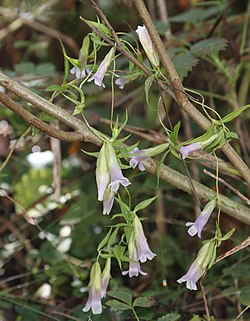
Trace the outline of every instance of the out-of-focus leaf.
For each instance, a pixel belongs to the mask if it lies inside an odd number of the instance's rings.
[[[250,107],[249,103],[248,105],[243,106],[234,111],[230,113],[224,117],[223,116],[222,120],[224,123],[229,122],[238,116],[244,111]]]
[[[122,291],[119,290],[115,291],[109,291],[107,294],[113,298],[117,299],[123,302],[124,302],[130,306],[132,305],[132,294],[126,291]]]
[[[180,320],[180,316],[177,312],[174,312],[170,313],[157,319],[157,321],[178,321]]]
[[[193,45],[190,49],[193,54],[199,57],[204,57],[209,55],[226,49],[227,45],[227,40],[224,38],[212,38],[208,39],[202,40]]]
[[[190,51],[187,51],[178,55],[173,58],[173,63],[176,69],[178,74],[181,79],[185,78],[192,69],[197,65],[199,61],[198,58],[193,55]]]
[[[245,305],[246,306],[250,305],[250,285],[248,285],[243,287],[242,286],[240,293],[240,300],[241,304]]]
[[[154,304],[155,300],[153,298],[149,297],[139,297],[135,299],[133,303],[133,307],[143,307],[148,308],[152,306]]]
[[[205,9],[199,8],[195,8],[195,7],[180,14],[170,17],[169,20],[172,24],[174,22],[177,23],[187,23],[196,24],[201,22],[219,13],[220,8],[217,6],[212,6],[212,7]]]
[[[109,300],[106,302],[106,306],[107,305],[114,309],[123,310],[128,310],[132,308],[128,305],[120,301],[116,300]]]
[[[63,255],[54,247],[48,242],[46,242],[42,244],[40,253],[43,260],[48,263],[54,265],[63,261],[64,259]]]

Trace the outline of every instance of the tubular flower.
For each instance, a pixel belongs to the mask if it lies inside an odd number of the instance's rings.
[[[89,287],[89,296],[85,306],[83,309],[83,312],[88,312],[91,308],[93,313],[94,314],[98,314],[102,313],[102,306],[101,301],[102,295],[102,291],[101,270],[99,262],[95,262],[91,269]]]
[[[132,150],[131,155],[135,155],[130,157],[131,158],[129,163],[131,167],[135,168],[138,165],[139,170],[141,171],[145,171],[145,166],[144,168],[143,162],[146,158],[146,155],[144,151],[139,149],[138,147],[135,147],[133,151]]]
[[[115,84],[121,89],[123,89],[125,85],[129,82],[130,82],[130,79],[128,78],[124,78],[120,77],[122,78],[118,78],[115,80]]]
[[[105,86],[103,83],[103,79],[106,73],[108,68],[112,61],[114,55],[115,49],[113,46],[107,55],[106,55],[104,59],[101,63],[97,71],[88,81],[89,82],[93,80],[96,85],[101,86],[105,88]]]
[[[158,67],[159,65],[159,57],[153,46],[153,45],[147,30],[145,26],[144,25],[142,26],[138,26],[136,30],[137,33],[142,46],[149,60],[154,67]]]
[[[129,274],[129,277],[138,276],[139,274],[146,275],[147,275],[147,273],[142,271],[138,259],[138,254],[134,238],[134,234],[132,231],[132,235],[130,237],[128,246],[128,250],[129,258],[133,261],[129,262],[129,270],[125,271],[122,272],[122,275],[126,275]]]
[[[195,142],[197,143],[193,143],[189,145],[180,147],[180,151],[182,155],[183,159],[184,159],[194,152],[199,151],[202,149],[202,144],[199,142]]]
[[[144,171],[145,169],[143,162],[147,157],[153,157],[165,151],[169,146],[169,144],[168,143],[164,143],[154,147],[142,150],[139,150],[138,146],[137,148],[136,146],[132,152],[130,152],[130,166],[134,168],[138,165],[138,167],[140,171]]]
[[[188,222],[187,221],[186,226],[191,226],[188,230],[188,234],[191,236],[198,234],[198,237],[201,238],[201,233],[204,227],[208,221],[212,212],[213,212],[215,205],[216,201],[214,199],[209,202],[208,202],[199,216],[195,221],[196,222]]]
[[[123,176],[121,169],[117,160],[115,152],[111,143],[105,142],[101,148],[99,155],[97,159],[96,175],[96,179],[98,191],[98,200],[103,202],[103,214],[109,214],[112,208],[115,194],[118,190],[120,184],[127,186],[131,184],[127,178]]]
[[[191,290],[197,290],[197,286],[196,283],[201,277],[203,275],[207,268],[210,268],[214,261],[215,257],[216,247],[213,240],[209,240],[203,245],[199,251],[195,260],[190,267],[188,271],[184,276],[177,280],[178,283],[186,282],[186,287]]]
[[[102,273],[102,285],[101,298],[105,298],[106,296],[107,289],[110,278],[111,277],[110,273],[111,267],[111,257],[107,258],[106,263],[104,269]]]
[[[151,260],[157,255],[151,251],[149,247],[148,243],[143,231],[143,227],[137,215],[136,214],[133,223],[135,236],[135,240],[137,248],[138,254],[138,258],[137,256],[138,261],[144,262],[148,259],[149,260]]]

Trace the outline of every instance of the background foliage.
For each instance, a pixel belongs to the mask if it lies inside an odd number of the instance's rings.
[[[158,194],[158,199],[143,211],[145,233],[157,257],[146,265],[147,277],[132,278],[122,277],[119,266],[112,266],[112,276],[109,295],[102,315],[91,316],[81,311],[86,299],[90,268],[96,255],[96,248],[107,232],[109,223],[108,218],[102,215],[101,203],[97,201],[97,193],[94,175],[96,160],[80,150],[97,151],[96,147],[87,143],[61,143],[62,155],[62,188],[60,202],[56,202],[53,195],[52,167],[33,168],[27,158],[34,146],[40,146],[42,151],[50,150],[50,139],[36,130],[27,132],[28,125],[10,110],[0,105],[0,156],[3,163],[11,147],[17,141],[13,155],[0,174],[0,221],[1,248],[0,273],[2,277],[0,292],[0,319],[5,321],[66,320],[134,320],[133,313],[126,307],[133,305],[141,320],[204,320],[204,304],[200,291],[190,291],[176,281],[186,270],[201,245],[199,241],[190,238],[186,232],[185,222],[193,220],[199,209],[192,197],[162,181],[156,190],[157,182],[155,177],[126,169],[127,178],[137,177],[132,183],[133,206],[143,200]],[[185,86],[203,94],[207,103],[215,108],[222,116],[249,102],[250,66],[248,20],[250,11],[247,1],[179,1],[167,1],[169,22],[164,22],[157,1],[148,1],[148,7],[160,34],[165,37],[170,22],[172,37],[165,40],[166,47]],[[95,13],[88,1],[14,1],[2,0],[0,10],[0,69],[49,100],[51,93],[45,89],[51,84],[61,84],[64,76],[62,50],[56,35],[61,39],[70,57],[78,58],[82,39],[89,31],[78,18],[81,14],[85,19],[96,20]],[[218,263],[206,275],[206,287],[208,303],[211,314],[217,320],[248,320],[250,315],[247,310],[241,315],[242,311],[250,305],[249,249],[245,249]],[[131,146],[140,140],[140,146],[146,148],[151,146],[157,134],[163,134],[156,112],[159,94],[156,86],[152,85],[149,96],[150,109],[145,100],[144,79],[139,79],[126,86],[124,90],[115,90],[115,114],[124,119],[125,111],[129,111],[129,118],[127,130],[135,134],[129,138]],[[110,83],[104,91],[91,83],[86,86],[86,116],[90,124],[109,134],[108,122],[110,110],[111,92]],[[98,2],[117,31],[133,33],[140,21],[130,1],[106,1]],[[219,254],[223,253],[243,241],[249,235],[249,227],[222,213],[221,226],[223,234],[235,227],[236,231],[231,239],[223,244]],[[234,148],[249,165],[250,142],[247,127],[250,112],[246,112],[229,126],[240,135],[242,140],[233,142]],[[182,122],[180,137],[182,141],[203,134],[168,97],[167,107],[173,123]],[[188,164],[192,177],[213,188],[214,182],[203,172],[204,166],[213,173],[215,163],[201,160]],[[221,173],[222,177],[246,195],[247,189],[242,180],[236,175]],[[164,161],[171,167],[186,174],[183,164],[171,155]],[[221,183],[220,192],[234,200],[244,202],[235,194]],[[72,113],[75,106],[59,96],[55,102]],[[117,69],[124,69],[127,63],[125,57],[120,57],[117,63]],[[204,233],[209,237],[214,231],[214,217]],[[137,128],[151,139],[143,139],[136,135]],[[34,112],[33,107],[21,101],[29,111]],[[47,116],[35,111],[40,118],[49,120]],[[162,285],[163,279],[167,279],[167,286]],[[100,52],[100,57],[107,53]]]

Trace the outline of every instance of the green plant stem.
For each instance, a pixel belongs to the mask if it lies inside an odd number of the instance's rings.
[[[133,307],[132,309],[133,313],[137,321],[141,321],[140,320],[135,311]]]

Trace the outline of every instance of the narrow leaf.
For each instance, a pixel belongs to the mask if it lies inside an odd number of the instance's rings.
[[[135,207],[134,212],[136,212],[145,208],[153,202],[157,197],[156,195],[155,197],[153,197],[149,199],[145,200],[141,202]]]

